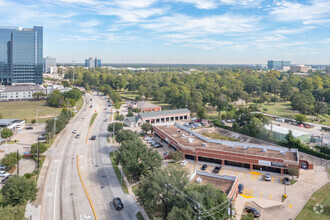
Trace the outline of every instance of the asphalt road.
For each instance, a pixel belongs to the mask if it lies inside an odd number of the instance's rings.
[[[110,108],[106,105],[106,101],[100,97],[87,94],[85,100],[94,99],[89,104],[85,103],[82,109],[68,125],[65,129],[63,134],[60,138],[57,145],[48,151],[49,161],[48,168],[45,180],[44,191],[42,195],[41,214],[40,212],[41,219],[50,220],[65,219],[95,219],[93,213],[92,209],[86,196],[77,171],[77,156],[79,160],[79,169],[87,191],[89,195],[98,219],[136,219],[135,215],[138,211],[137,206],[132,198],[128,195],[124,194],[114,171],[109,157],[109,153],[112,149],[106,139],[108,122],[104,122],[105,117],[109,119],[110,113]],[[124,204],[124,209],[120,211],[115,210],[111,200],[115,197],[120,197]],[[90,120],[95,110],[98,114],[91,129],[89,129]],[[81,137],[77,139],[72,132],[75,128]],[[97,135],[96,140],[90,140],[91,135]],[[94,108],[88,108],[92,104]],[[82,120],[82,116],[87,117]],[[104,110],[105,106],[108,110]],[[85,107],[88,110],[84,111]]]

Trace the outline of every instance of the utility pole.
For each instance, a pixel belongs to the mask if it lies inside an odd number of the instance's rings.
[[[168,214],[168,192],[169,188],[168,190],[168,184],[165,185],[167,190],[166,191],[166,197],[165,212],[164,219],[166,219]]]
[[[76,61],[72,60],[73,64],[73,83],[74,85],[75,75],[75,62]]]
[[[230,219],[232,219],[232,199],[230,199]]]
[[[199,211],[200,205],[201,204],[197,203],[196,212],[196,219],[199,220]]]
[[[38,113],[39,109],[36,109],[36,125],[38,122]]]
[[[38,137],[37,150],[37,171],[39,175],[39,135]]]
[[[19,175],[19,153],[17,149],[17,175]]]

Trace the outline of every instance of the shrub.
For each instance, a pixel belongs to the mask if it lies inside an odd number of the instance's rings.
[[[8,154],[1,160],[1,164],[4,166],[7,166],[7,170],[8,170],[17,164],[17,153],[15,152],[13,152]],[[21,158],[21,155],[18,154],[18,160],[22,159]]]

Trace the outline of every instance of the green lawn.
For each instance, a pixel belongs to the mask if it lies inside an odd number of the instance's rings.
[[[80,98],[76,103],[75,105],[76,107],[77,112],[80,112],[78,111],[82,108],[84,101],[84,100],[81,96]]]
[[[94,122],[96,117],[97,117],[97,113],[95,113],[91,116],[93,117],[90,119],[90,125],[89,126],[91,127],[93,123]]]
[[[136,215],[137,219],[140,220],[144,220],[144,218],[142,214],[140,213],[142,212],[138,212]]]
[[[132,190],[135,195],[137,195],[138,185],[139,184],[136,184],[132,186]]]
[[[28,101],[6,102],[0,102],[0,112],[3,116],[3,118],[8,119],[23,119],[21,120],[27,119],[26,123],[30,123],[32,119],[36,119],[36,111],[38,108],[38,123],[45,123],[45,121],[49,118],[55,117],[59,115],[61,112],[62,108],[57,108],[51,107],[46,104],[46,101],[42,100],[43,101]]]
[[[307,220],[305,219],[312,220],[323,220],[329,219],[330,213],[330,183],[328,183],[320,189],[314,193],[297,217],[296,220]],[[320,206],[316,206],[316,204],[319,204],[323,206],[323,212],[319,214],[316,213],[313,208],[318,208],[315,210],[321,210]]]
[[[138,92],[132,91],[123,91],[119,92],[119,93],[122,97],[131,99],[135,99],[135,98],[138,94]]]

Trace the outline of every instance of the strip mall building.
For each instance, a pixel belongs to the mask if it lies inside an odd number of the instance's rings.
[[[153,125],[153,132],[155,139],[166,145],[170,148],[180,151],[184,154],[185,158],[200,161],[210,162],[222,164],[223,166],[228,165],[243,167],[245,168],[275,172],[283,174],[287,174],[288,167],[292,166],[299,167],[300,164],[298,150],[296,149],[266,145],[262,145],[247,143],[230,141],[218,140],[207,138],[175,122],[173,125]],[[309,168],[312,168],[312,165],[308,164]]]

